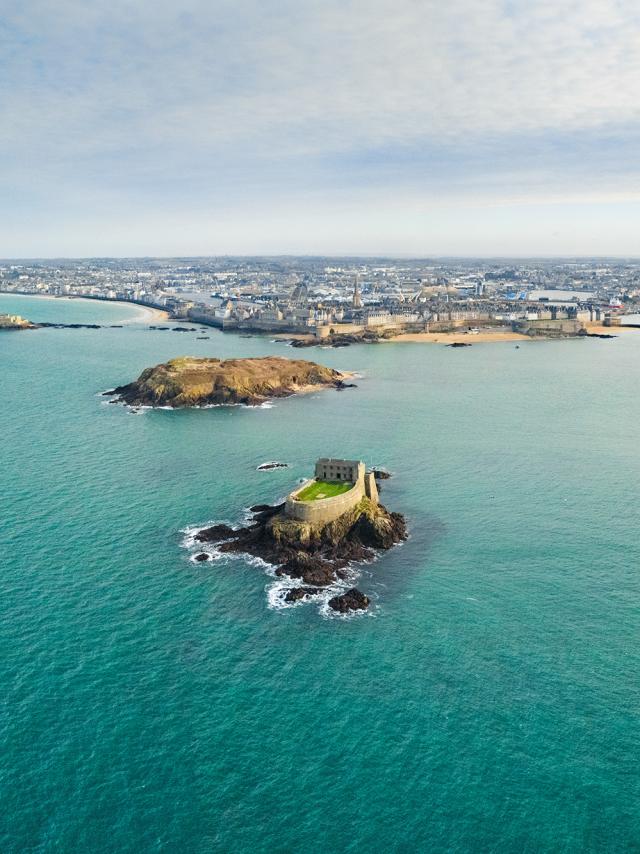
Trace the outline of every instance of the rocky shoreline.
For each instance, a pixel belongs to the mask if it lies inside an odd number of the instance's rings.
[[[397,330],[387,330],[380,332],[373,330],[365,330],[367,331],[352,333],[335,333],[322,338],[291,338],[289,341],[290,346],[294,348],[306,348],[318,346],[338,348],[346,347],[355,344],[372,344],[379,343],[390,340],[398,335]]]
[[[252,520],[247,526],[234,528],[226,524],[218,524],[199,530],[194,538],[197,543],[213,545],[219,553],[242,554],[258,558],[275,567],[275,575],[300,582],[300,586],[292,586],[286,593],[285,601],[289,603],[316,598],[332,585],[349,579],[349,566],[355,563],[369,563],[380,553],[407,539],[406,521],[401,514],[390,511],[364,497],[357,506],[332,522],[318,527],[286,517],[284,513],[284,505],[257,505],[251,508]],[[332,610],[339,613],[366,610],[370,603],[369,598],[355,587],[332,597],[327,604]],[[200,552],[193,559],[204,562],[209,559],[207,552]]]

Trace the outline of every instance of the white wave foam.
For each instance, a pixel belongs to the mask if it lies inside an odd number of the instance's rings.
[[[233,403],[229,403],[194,405],[187,407],[176,407],[168,405],[157,406],[143,405],[134,405],[128,404],[118,398],[113,398],[103,402],[109,404],[118,404],[130,411],[136,411],[159,410],[175,412],[179,412],[185,409],[194,410],[206,410],[220,408],[241,407],[250,410],[272,409],[275,405],[272,401],[267,401],[257,404]],[[106,392],[96,393],[97,397],[105,396]]]
[[[373,600],[368,610],[360,611],[353,611],[343,614],[333,610],[329,605],[330,599],[345,592],[354,586],[362,574],[371,575],[362,564],[352,563],[340,571],[343,576],[327,587],[319,588],[317,594],[307,596],[294,602],[286,602],[285,597],[291,589],[307,585],[300,579],[276,575],[277,566],[270,563],[259,557],[240,552],[222,552],[214,545],[201,543],[194,538],[201,529],[218,524],[234,525],[229,520],[211,520],[203,524],[187,526],[179,531],[184,535],[180,546],[191,551],[190,560],[196,564],[195,555],[201,553],[207,553],[212,562],[223,558],[227,560],[241,560],[247,565],[262,570],[271,580],[265,587],[267,606],[270,610],[280,611],[304,605],[316,605],[320,616],[327,619],[351,619],[363,616],[375,616],[376,606]],[[253,521],[254,515],[249,508],[244,508],[245,522]],[[376,551],[371,562],[377,561],[381,554]],[[370,600],[377,599],[377,594],[369,594]]]
[[[195,539],[196,534],[200,531],[218,524],[225,524],[231,527],[232,523],[227,520],[211,520],[198,525],[193,525],[180,529],[179,533],[184,535],[183,539],[180,544],[181,547],[189,549],[196,547],[203,551],[202,543]]]
[[[224,557],[224,554],[214,548],[209,547],[205,548],[200,548],[190,556],[189,560],[195,564],[208,563],[220,560]],[[208,561],[199,561],[196,559],[198,554],[203,554],[203,553],[208,555]]]
[[[364,617],[376,617],[377,606],[373,601],[376,597],[371,594],[367,594],[370,601],[369,609],[361,610],[354,610],[343,613],[333,610],[329,605],[329,598],[321,603],[318,612],[320,616],[326,619],[334,619],[345,620],[358,619]],[[344,588],[339,592],[343,592],[349,588]]]
[[[316,603],[321,607],[328,606],[329,599],[346,589],[337,585],[333,585],[323,588],[318,588],[318,592],[293,602],[284,601],[288,591],[301,586],[307,586],[299,579],[294,579],[287,576],[276,576],[274,572],[274,581],[265,587],[268,608],[272,610],[283,610]]]
[[[276,469],[289,468],[288,464],[280,461],[272,461],[267,461],[260,464],[256,467],[256,471],[271,471]]]

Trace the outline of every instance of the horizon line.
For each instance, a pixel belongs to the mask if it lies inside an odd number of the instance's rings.
[[[312,253],[218,253],[213,254],[163,255],[144,254],[140,255],[88,255],[10,256],[0,257],[0,263],[26,261],[78,261],[101,260],[168,260],[223,259],[344,259],[425,261],[448,260],[499,260],[514,261],[537,260],[619,260],[640,261],[640,254],[595,254],[591,255],[571,254],[520,254],[512,255],[490,254],[485,255],[459,254],[435,254],[431,255],[339,253],[340,254]]]

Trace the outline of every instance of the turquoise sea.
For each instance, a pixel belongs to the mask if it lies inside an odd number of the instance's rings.
[[[640,410],[640,331],[609,340],[484,344],[462,349],[408,343],[295,352],[266,338],[152,331],[134,306],[1,296],[0,308],[37,320],[125,325],[97,330],[45,330],[0,334],[0,852],[640,852]],[[185,527],[210,520],[240,521],[248,504],[282,497],[321,455],[360,457],[393,471],[381,497],[407,516],[412,537],[366,570],[357,585],[375,600],[371,616],[328,618],[313,604],[281,610],[268,606],[273,579],[240,558],[195,565],[182,545]],[[98,397],[99,392],[135,378],[143,368],[177,355],[251,356],[271,353],[302,356],[363,374],[357,389],[279,400],[272,408],[129,412]],[[286,460],[291,468],[259,473],[259,463]]]

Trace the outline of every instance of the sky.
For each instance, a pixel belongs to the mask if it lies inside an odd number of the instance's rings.
[[[632,0],[344,0],[7,0],[0,5],[0,257],[262,254],[461,255],[469,256],[602,255],[640,256],[640,3]]]

